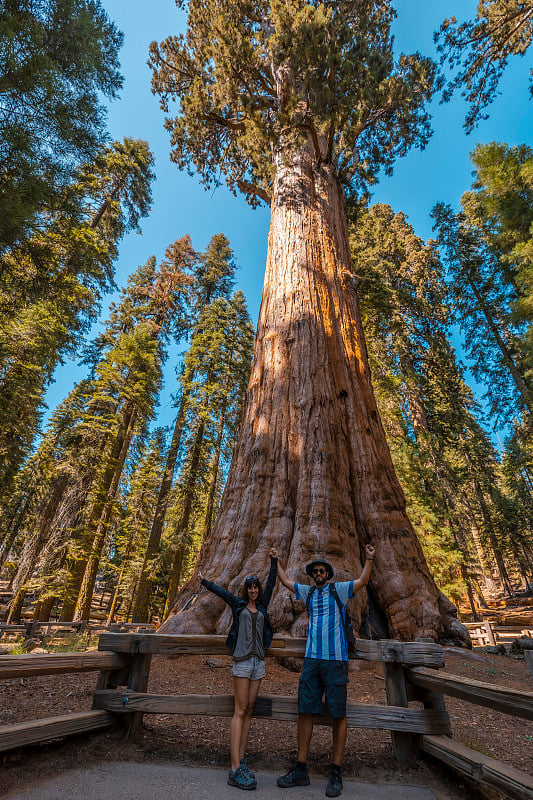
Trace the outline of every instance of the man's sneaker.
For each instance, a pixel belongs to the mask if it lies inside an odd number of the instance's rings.
[[[227,781],[228,785],[235,786],[241,789],[248,790],[256,789],[257,784],[256,780],[249,775],[240,765],[236,770],[230,770]]]
[[[240,767],[253,779],[255,779],[255,775],[254,773],[249,767],[246,761],[246,759],[242,758],[244,759],[240,759]]]
[[[332,769],[325,793],[327,797],[337,797],[341,795],[343,787],[342,779],[340,770]]]
[[[303,770],[294,765],[290,768],[286,774],[277,779],[277,786],[283,788],[288,788],[296,786],[306,786],[310,784],[310,778],[307,769]]]

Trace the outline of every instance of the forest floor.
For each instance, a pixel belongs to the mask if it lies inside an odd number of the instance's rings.
[[[145,724],[135,737],[126,738],[120,728],[4,754],[0,771],[0,797],[9,791],[20,790],[37,780],[44,780],[71,768],[113,761],[153,762],[228,767],[228,717],[151,715],[144,718]],[[346,778],[377,783],[394,782],[425,786],[432,789],[440,800],[472,800],[477,794],[435,764],[412,760],[400,768],[396,765],[388,732],[352,729],[348,733],[344,769]],[[450,715],[454,738],[468,746],[528,773],[533,773],[533,724],[448,697],[445,702]],[[0,685],[0,725],[90,709],[96,676],[85,674],[7,680]],[[181,656],[153,658],[148,691],[161,694],[232,693],[231,657]],[[532,681],[525,661],[509,656],[445,647],[445,664],[448,671],[474,679],[520,689],[531,689]],[[253,721],[247,758],[254,769],[283,772],[296,755],[296,724],[258,719]],[[382,664],[352,660],[350,664],[349,702],[385,703],[385,692]],[[269,659],[261,694],[297,695],[298,674],[274,659]],[[310,771],[326,775],[331,757],[331,729],[317,725],[314,733],[309,759]]]

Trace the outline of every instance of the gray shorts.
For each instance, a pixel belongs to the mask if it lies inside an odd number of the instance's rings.
[[[261,680],[265,675],[265,661],[256,656],[252,656],[244,660],[233,663],[233,668],[232,672],[233,676],[238,677],[248,678],[251,680]]]

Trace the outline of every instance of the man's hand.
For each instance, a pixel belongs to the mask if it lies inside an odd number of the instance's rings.
[[[375,555],[375,549],[372,545],[366,544],[365,549],[366,560],[373,560],[373,559]]]

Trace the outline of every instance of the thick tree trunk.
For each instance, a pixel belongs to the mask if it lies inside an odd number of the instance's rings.
[[[290,578],[306,581],[305,564],[319,554],[330,560],[340,581],[360,574],[364,544],[375,544],[377,551],[369,592],[386,622],[389,636],[406,640],[429,635],[444,640],[466,640],[465,629],[456,620],[454,607],[438,592],[405,510],[405,500],[393,467],[371,385],[366,349],[351,268],[343,193],[332,164],[318,163],[308,147],[294,157],[277,157],[266,273],[253,365],[241,429],[217,521],[200,554],[199,565],[205,576],[235,591],[246,574],[267,574],[269,547],[277,545]],[[203,591],[186,610],[171,617],[161,629],[168,633],[221,631],[226,629],[229,619],[222,604]],[[302,636],[308,624],[305,610],[279,583],[270,606],[275,629]],[[361,625],[367,604],[367,591],[362,591],[350,605],[356,626]],[[196,590],[196,580],[183,589],[175,607],[179,612]]]

